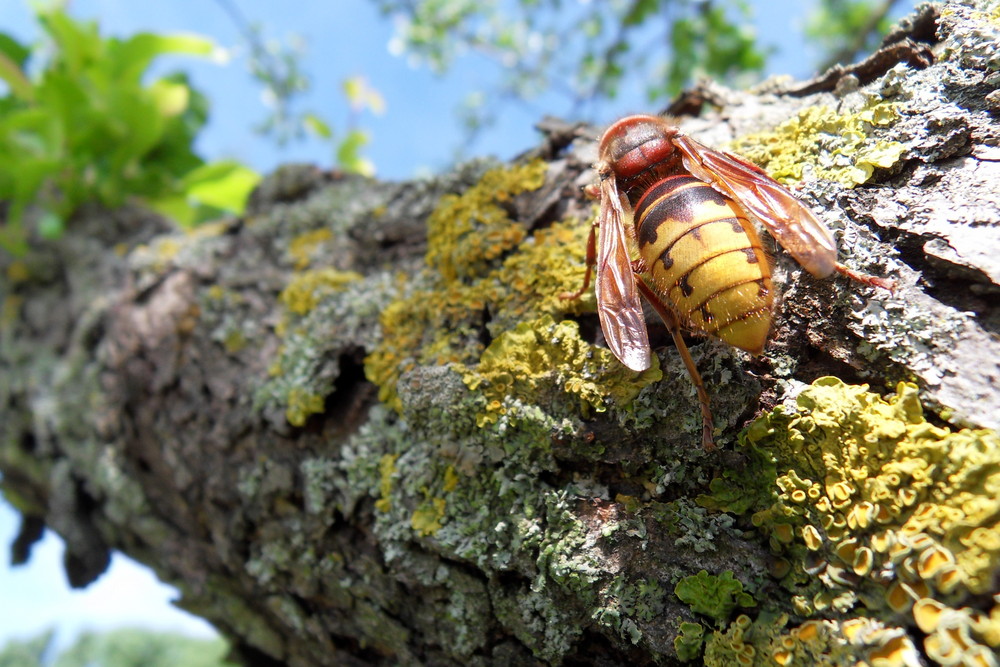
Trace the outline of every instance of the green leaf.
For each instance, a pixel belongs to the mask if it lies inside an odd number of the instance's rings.
[[[165,117],[171,117],[178,116],[188,109],[191,98],[191,89],[185,84],[161,79],[153,83],[149,90],[151,96],[155,104],[158,114]]]
[[[148,198],[144,201],[148,206],[162,215],[177,222],[182,227],[192,227],[199,222],[197,209],[189,202],[186,196],[179,194],[172,194],[152,198]]]
[[[307,113],[302,116],[302,121],[307,130],[317,136],[323,139],[331,139],[333,135],[332,129],[325,121],[315,114]]]
[[[346,171],[367,176],[374,175],[374,165],[368,160],[361,156],[360,151],[368,142],[368,137],[366,133],[360,130],[351,130],[338,146],[336,156],[338,164]]]
[[[5,81],[16,96],[30,102],[33,98],[33,89],[29,81],[20,68],[18,61],[8,55],[4,49],[0,48],[0,80]],[[6,36],[0,35],[0,39]]]
[[[183,179],[182,186],[189,197],[202,204],[236,214],[242,213],[249,195],[261,180],[259,174],[236,161],[220,161],[204,165],[192,171]]]
[[[202,36],[177,34],[171,35],[162,35],[150,33],[140,33],[123,42],[115,42],[111,59],[117,64],[116,75],[126,80],[138,81],[154,59],[164,54],[184,54],[205,57],[212,55],[219,49],[213,41]]]
[[[207,166],[193,150],[193,142],[207,119],[207,100],[179,73],[145,83],[148,67],[157,56],[173,52],[205,57],[218,51],[212,41],[197,36],[140,34],[125,39],[101,37],[96,22],[78,22],[58,8],[40,10],[36,18],[52,42],[51,54],[35,79],[27,79],[22,70],[31,53],[10,37],[0,33],[0,74],[12,93],[0,99],[0,199],[11,203],[6,220],[0,227],[0,242],[6,248],[21,248],[29,235],[21,226],[21,214],[33,203],[48,212],[36,222],[41,238],[57,237],[81,203],[91,200],[113,207],[131,197],[140,197],[187,224],[227,211],[239,212],[259,178],[254,172],[233,162]]]
[[[58,48],[57,62],[52,66],[63,68],[70,74],[76,74],[91,62],[98,61],[104,48],[96,23],[92,22],[76,22],[60,9],[43,10],[39,15],[39,21]]]
[[[38,229],[43,238],[52,239],[56,239],[60,237],[65,230],[65,221],[55,213],[47,210],[42,216],[38,224]]]
[[[19,224],[19,220],[9,219],[6,224],[0,226],[0,249],[4,250],[15,257],[20,257],[27,253],[29,248],[23,227]]]
[[[12,63],[19,68],[23,68],[30,54],[30,48],[22,44],[13,37],[6,33],[0,31],[0,53],[6,56]]]
[[[622,19],[622,26],[636,26],[641,24],[654,15],[660,10],[660,4],[659,0],[637,0],[631,5],[630,10]]]
[[[384,112],[385,108],[384,99],[379,92],[370,86],[365,78],[360,76],[356,76],[345,80],[342,86],[343,91],[352,109],[357,112],[367,109],[378,115]]]

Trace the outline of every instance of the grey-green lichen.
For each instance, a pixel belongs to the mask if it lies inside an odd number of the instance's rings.
[[[941,351],[952,346],[961,335],[971,314],[954,311],[944,314],[930,310],[928,297],[911,295],[909,299],[892,297],[878,300],[858,300],[853,304],[849,326],[860,338],[857,351],[870,360],[883,356],[919,374],[924,382],[932,386],[940,383],[941,375],[947,370],[940,367]]]
[[[1000,38],[1000,6],[995,2],[976,2],[966,1],[950,2],[942,9],[941,21],[947,26],[946,35],[941,51],[942,58],[956,61],[964,67],[973,70],[1000,70],[1000,51],[996,48]]]
[[[340,355],[350,353],[343,345],[355,341],[355,345],[378,340],[378,314],[396,293],[395,279],[386,273],[377,273],[367,277],[331,269],[306,270],[294,276],[280,296],[284,311],[277,328],[282,337],[282,343],[270,366],[269,376],[255,392],[255,403],[259,409],[281,409],[286,420],[293,426],[302,426],[310,416],[323,411],[325,398],[335,390],[340,370]]]

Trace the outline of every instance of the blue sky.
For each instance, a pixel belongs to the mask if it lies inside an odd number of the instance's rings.
[[[475,57],[458,63],[446,77],[438,77],[391,55],[387,47],[394,28],[367,0],[232,0],[249,20],[263,25],[267,36],[284,40],[293,34],[304,36],[308,45],[303,65],[312,78],[313,91],[303,105],[320,113],[337,128],[342,128],[349,114],[339,86],[346,78],[362,74],[386,98],[387,110],[381,117],[366,116],[362,122],[373,138],[366,153],[382,178],[403,179],[447,167],[461,138],[454,112],[468,91],[481,88],[496,69]],[[34,551],[30,565],[12,569],[5,554],[17,530],[16,512],[0,500],[0,544],[5,551],[0,566],[0,647],[11,637],[28,637],[54,625],[64,645],[82,628],[105,629],[125,623],[205,635],[211,632],[209,625],[169,606],[174,590],[157,582],[150,571],[118,554],[109,573],[85,591],[69,591],[61,568],[62,542],[49,531]],[[236,158],[265,173],[284,162],[307,161],[330,167],[332,160],[329,145],[299,144],[280,149],[253,134],[251,127],[265,118],[259,88],[250,79],[238,50],[228,66],[192,59],[173,59],[164,69],[183,68],[191,73],[195,86],[208,95],[213,113],[197,148],[206,159]],[[138,2],[131,0],[73,0],[70,11],[78,17],[98,20],[104,33],[123,36],[142,31],[199,33],[230,50],[240,43],[237,28],[218,4],[209,0],[181,0]],[[760,0],[753,2],[755,27],[763,42],[779,48],[769,62],[768,72],[807,77],[817,56],[801,36],[801,27],[811,3],[798,0]],[[543,98],[530,108],[511,104],[502,107],[498,124],[466,151],[470,155],[493,155],[506,159],[528,148],[537,140],[532,126],[544,113],[565,114],[567,107],[554,97]],[[0,29],[24,41],[38,36],[27,0],[0,0]],[[598,121],[607,121],[625,113],[646,111],[639,85],[623,87],[622,96]],[[917,2],[903,0],[897,13],[909,11]]]

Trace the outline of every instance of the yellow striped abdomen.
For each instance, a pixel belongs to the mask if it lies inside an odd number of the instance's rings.
[[[677,175],[661,179],[646,190],[636,203],[634,214],[640,255],[647,266],[650,285],[688,326],[715,336],[736,347],[758,355],[762,350],[770,328],[774,301],[771,281],[769,259],[752,224],[738,206],[705,183],[691,176]]]

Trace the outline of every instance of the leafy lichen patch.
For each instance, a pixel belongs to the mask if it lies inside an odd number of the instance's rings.
[[[837,182],[847,187],[851,187],[868,182],[876,168],[885,169],[892,167],[904,153],[906,147],[899,142],[880,139],[876,130],[893,124],[899,117],[899,104],[873,98],[861,109],[852,113],[842,113],[823,105],[807,107],[794,117],[771,130],[742,137],[732,145],[733,150],[765,168],[772,177],[784,183],[794,183],[803,179],[807,168],[814,177]]]
[[[987,613],[966,605],[977,596],[993,593],[1000,561],[1000,437],[988,430],[953,431],[927,423],[914,385],[900,383],[895,395],[884,399],[861,386],[850,386],[834,378],[821,378],[799,395],[796,409],[779,408],[757,420],[745,433],[745,443],[770,473],[738,485],[713,485],[714,494],[702,502],[710,506],[737,511],[754,510],[752,522],[767,535],[780,567],[775,570],[791,597],[792,608],[811,623],[826,656],[842,652],[854,659],[884,657],[888,664],[901,664],[916,651],[905,626],[920,628],[926,653],[942,665],[948,655],[982,656],[997,650],[1000,641],[992,622],[1000,613],[998,600]],[[795,633],[767,646],[767,653],[785,665],[801,649],[804,624]],[[880,619],[901,616],[901,626],[864,620],[869,615]]]
[[[744,591],[742,582],[734,578],[732,571],[726,571],[719,575],[711,575],[705,570],[701,570],[697,574],[685,577],[678,582],[674,590],[678,598],[690,606],[693,612],[707,616],[719,623],[726,621],[736,607],[754,607],[756,603],[752,596]]]

